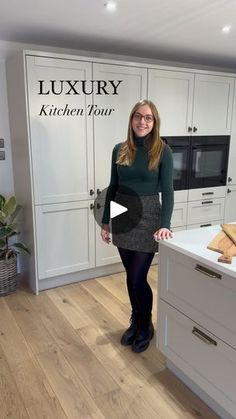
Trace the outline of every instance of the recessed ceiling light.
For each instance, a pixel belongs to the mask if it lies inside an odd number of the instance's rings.
[[[116,2],[112,0],[108,0],[104,5],[107,11],[112,12],[116,11],[117,7],[117,3]]]
[[[223,26],[221,30],[222,30],[223,33],[229,33],[231,29],[231,26],[230,25],[226,25],[224,26]]]

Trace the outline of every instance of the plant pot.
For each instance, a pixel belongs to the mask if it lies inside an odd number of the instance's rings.
[[[18,280],[17,271],[17,259],[16,255],[12,255],[7,261],[5,260],[0,260],[0,297],[5,296],[13,292],[17,289],[17,278]]]

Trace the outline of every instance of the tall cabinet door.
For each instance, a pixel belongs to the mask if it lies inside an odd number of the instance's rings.
[[[89,191],[93,188],[93,123],[92,118],[88,116],[88,106],[92,104],[92,94],[86,95],[81,92],[82,86],[80,81],[85,80],[89,83],[92,78],[92,64],[87,62],[48,57],[32,56],[27,56],[27,80],[29,121],[32,174],[35,204],[47,204],[90,199]],[[91,90],[91,85],[86,87]]]
[[[236,134],[236,80],[235,78],[234,98],[233,108],[232,121],[231,132],[230,143],[229,160],[228,167],[228,171],[227,184],[230,185],[236,185]]]
[[[214,75],[197,74],[195,75],[194,94],[193,123],[192,122],[193,132],[197,135],[225,135],[230,134],[232,110],[234,78],[230,77],[226,77]]]
[[[225,206],[224,222],[227,223],[236,222],[236,185],[230,185],[232,186],[228,186],[226,191]]]
[[[108,186],[110,179],[111,160],[112,150],[115,144],[126,140],[129,116],[132,108],[138,101],[147,97],[147,69],[138,67],[95,63],[93,67],[93,78],[96,80],[102,80],[106,81],[113,80],[117,83],[121,81],[117,90],[117,94],[103,95],[94,95],[94,103],[98,109],[108,110],[106,114],[94,115],[94,138],[95,160],[95,191],[104,189]],[[100,229],[97,225],[96,260],[96,266],[113,263],[119,261],[118,253],[115,247],[111,245],[104,244],[101,240],[99,232]]]
[[[188,128],[191,127],[192,117],[193,90],[194,78],[193,74],[186,72],[151,69],[148,72],[148,98],[154,102],[160,114],[161,124],[160,131],[162,136],[179,136],[188,134]]]
[[[90,191],[94,189],[93,142],[93,119],[87,115],[92,102],[92,63],[67,59],[36,56],[26,56],[29,134],[30,138],[29,143],[33,192],[38,280],[67,274],[94,267],[95,263],[94,238],[94,218],[90,207],[93,197]],[[83,80],[91,84],[85,86],[89,94],[84,93],[81,82]]]

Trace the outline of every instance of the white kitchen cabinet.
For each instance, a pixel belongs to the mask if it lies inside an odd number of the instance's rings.
[[[147,80],[147,69],[131,65],[105,64],[93,63],[93,59],[85,59],[73,56],[27,51],[21,55],[12,58],[7,65],[9,105],[13,154],[15,189],[19,201],[24,207],[25,220],[22,230],[24,241],[31,247],[32,255],[22,266],[22,272],[29,280],[30,286],[35,292],[53,286],[95,276],[107,272],[105,265],[121,263],[116,247],[112,245],[108,246],[103,243],[100,236],[100,228],[96,223],[93,214],[94,200],[99,195],[98,190],[108,186],[110,178],[111,157],[114,144],[125,139],[130,109],[135,103],[146,96]],[[113,89],[114,85],[120,85],[121,89]],[[117,264],[113,271],[120,269]]]
[[[186,135],[188,132],[188,127],[191,126],[192,116],[193,96],[194,74],[186,72],[167,70],[150,69],[148,72],[148,98],[155,103],[159,112],[161,120],[161,135],[172,136],[177,136]]]
[[[236,314],[235,302],[236,292],[236,263],[235,259],[230,265],[217,262],[219,254],[208,249],[206,247],[221,229],[218,225],[204,229],[204,235],[201,228],[191,231],[176,232],[172,239],[160,243],[159,253],[158,300],[158,325],[157,346],[166,357],[167,366],[223,418],[235,418],[236,406],[236,328],[234,319]]]
[[[127,137],[128,121],[131,110],[136,103],[141,100],[146,98],[147,94],[147,69],[143,68],[117,65],[93,63],[93,77],[97,80],[122,80],[119,89],[119,95],[97,95],[94,99],[95,104],[100,108],[104,108],[115,109],[108,118],[94,116],[94,138],[95,160],[95,189],[103,189],[108,186],[110,178],[111,160],[112,150],[116,143],[125,141]]]
[[[232,119],[231,132],[230,143],[229,156],[228,169],[227,184],[230,185],[235,185],[236,183],[236,163],[235,165],[236,159],[236,81],[235,79],[234,94],[233,108]]]
[[[116,65],[101,63],[93,63],[93,79],[106,81],[111,80],[121,80],[118,95],[97,95],[94,99],[94,104],[101,109],[107,108],[112,110],[110,117],[98,116],[93,116],[94,128],[94,138],[95,190],[95,196],[97,196],[97,191],[107,188],[109,184],[111,172],[111,158],[114,145],[127,139],[127,132],[129,115],[134,105],[139,101],[147,97],[147,69],[125,65]],[[96,234],[96,266],[100,266],[111,263],[118,262],[120,258],[116,247],[112,245],[108,245],[101,241],[99,227]]]
[[[174,203],[180,203],[187,202],[188,200],[188,192],[190,191],[186,190],[180,190],[178,191],[174,191]]]
[[[194,95],[193,117],[192,124],[193,132],[197,135],[223,135],[230,134],[231,125],[233,97],[234,77],[217,76],[219,75],[195,74]]]
[[[35,207],[37,247],[37,259],[38,279],[40,280],[56,276],[91,268],[95,267],[95,252],[93,244],[94,238],[94,221],[93,212],[90,208],[90,201],[78,201],[74,202],[45,205],[39,205]]]
[[[190,189],[188,192],[188,199],[189,201],[206,200],[218,198],[225,198],[226,191],[226,187],[224,186],[220,186],[218,187],[206,188],[202,188]]]
[[[230,223],[235,221],[236,217],[236,185],[229,185],[227,188],[225,201],[225,205],[224,222],[226,223]]]
[[[174,231],[178,231],[178,229],[186,229],[187,221],[187,208],[188,202],[187,204],[188,198],[188,190],[181,190],[179,191],[174,191],[174,206],[171,221],[171,229]]]
[[[224,219],[224,214],[226,187],[221,185],[220,187],[206,188],[202,188],[190,189],[188,192],[188,201],[187,224],[187,229],[190,229],[202,227],[207,227],[213,225],[222,223]]]
[[[15,191],[19,202],[24,206],[24,221],[21,228],[23,239],[31,248],[32,256],[22,265],[22,273],[29,278],[30,286],[34,290],[49,288],[55,284],[72,282],[70,274],[74,273],[73,281],[87,278],[108,272],[108,265],[114,264],[120,260],[116,248],[104,244],[100,238],[100,230],[92,216],[94,201],[102,189],[108,186],[110,176],[111,152],[114,144],[126,139],[129,113],[133,105],[138,101],[148,96],[159,106],[163,129],[161,134],[170,135],[187,135],[189,126],[193,132],[193,124],[203,117],[212,124],[213,114],[217,117],[215,134],[228,132],[228,122],[231,112],[231,77],[204,73],[196,74],[192,71],[176,70],[151,69],[147,79],[148,65],[110,60],[33,51],[25,51],[17,56],[11,58],[7,64],[8,98],[13,158]],[[173,218],[174,228],[186,228],[184,226],[210,221],[192,214],[196,209],[189,209],[187,191],[181,191],[177,197]],[[210,213],[212,221],[222,219],[223,202],[216,212]],[[60,242],[63,247],[63,233],[68,217],[69,225],[64,237],[68,246],[61,255]],[[199,123],[199,128],[204,127],[204,135],[210,134],[204,124]],[[72,226],[74,222],[76,235],[72,236]],[[112,89],[112,81],[120,88]],[[204,113],[197,108],[205,106]],[[52,250],[47,250],[46,242]]]
[[[205,268],[205,264],[201,264],[196,258],[187,256],[172,249],[168,249],[168,252],[161,253],[161,268],[162,280],[160,286],[161,297],[164,301],[173,306],[183,313],[187,315],[205,328],[210,328],[211,332],[216,335],[220,332],[221,339],[228,343],[236,349],[236,324],[234,320],[234,316],[236,311],[235,304],[236,286],[235,279],[228,275],[221,273],[214,275],[215,271],[209,272]],[[189,245],[192,249],[191,234],[189,231]],[[214,304],[206,304],[211,301],[213,293],[214,295]],[[213,253],[217,261],[217,253]]]
[[[224,218],[224,214],[225,198],[217,198],[215,199],[207,199],[199,201],[194,201],[188,202],[187,224],[200,224],[213,221],[219,220]]]
[[[34,200],[35,204],[47,204],[90,199],[90,189],[94,188],[93,165],[93,122],[91,117],[87,117],[87,107],[92,104],[92,96],[81,94],[66,94],[70,87],[66,84],[66,80],[72,81],[77,80],[92,80],[92,64],[87,62],[49,57],[33,56],[26,56],[28,114],[29,122],[29,140]],[[54,79],[58,82],[54,86],[56,94],[60,92],[61,88],[59,81],[64,81],[65,92],[56,95],[51,92],[51,83]],[[65,115],[49,115],[50,111],[56,109],[63,114],[65,109]],[[81,110],[78,115],[68,115],[66,110]],[[39,95],[40,90],[46,94]],[[39,84],[40,79],[44,84]]]
[[[235,413],[236,404],[235,395],[235,387],[236,365],[235,350],[230,346],[207,330],[161,300],[160,305],[161,311],[159,325],[161,332],[159,349],[164,353],[169,360],[176,364],[188,376],[198,384],[202,392],[206,392],[220,404],[227,408],[231,414]],[[224,415],[219,417],[225,418],[231,417]],[[218,407],[215,412],[219,413]]]
[[[187,202],[182,202],[184,203],[175,203],[174,206],[171,221],[171,227],[181,227],[186,228],[187,222]]]
[[[181,136],[190,134],[195,135],[217,135],[230,134],[233,96],[233,89],[234,81],[233,77],[227,77],[219,75],[205,74],[195,74],[190,72],[166,70],[150,69],[148,75],[149,82],[148,93],[148,97],[155,102],[160,112],[161,124],[161,135],[172,136]]]

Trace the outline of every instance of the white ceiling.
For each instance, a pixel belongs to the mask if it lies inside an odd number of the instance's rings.
[[[36,2],[32,0],[0,0],[0,40],[20,42],[102,52],[163,60],[167,60],[230,68],[236,71],[236,0],[117,0],[117,13],[108,13],[104,7],[105,0],[40,0]],[[221,27],[229,23],[232,27],[231,33],[226,34],[221,33]]]

